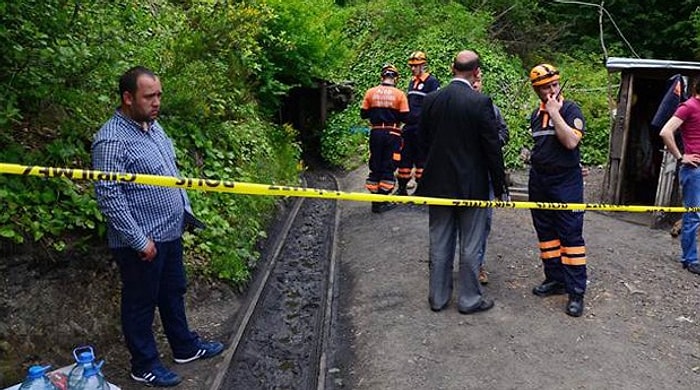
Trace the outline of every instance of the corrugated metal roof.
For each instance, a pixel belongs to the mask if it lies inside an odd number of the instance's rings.
[[[609,57],[606,64],[606,68],[611,72],[619,71],[625,69],[656,69],[687,70],[700,71],[700,62],[677,61],[671,60],[642,59],[632,58]]]

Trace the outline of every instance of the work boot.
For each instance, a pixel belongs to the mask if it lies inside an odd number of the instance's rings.
[[[407,190],[408,180],[406,179],[398,179],[398,188],[396,194],[397,195],[402,196],[406,196],[408,195]]]
[[[565,287],[563,283],[555,281],[545,280],[543,283],[533,288],[533,294],[541,297],[545,297],[553,295],[560,295],[565,294]]]
[[[393,209],[398,206],[397,205],[396,203],[390,202],[379,202],[379,204],[377,207],[376,212],[374,208],[373,208],[372,212],[378,213],[382,213]]]
[[[568,302],[566,308],[566,314],[575,317],[579,317],[582,315],[584,308],[584,302],[582,294],[569,294]]]

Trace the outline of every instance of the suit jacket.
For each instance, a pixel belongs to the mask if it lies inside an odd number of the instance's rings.
[[[417,195],[434,197],[489,200],[489,174],[491,179],[495,196],[499,197],[505,190],[505,176],[503,159],[498,132],[498,122],[495,116],[491,98],[472,89],[465,79],[453,79],[447,87],[427,95],[423,103],[419,133],[419,140],[427,155],[424,171],[417,190]]]

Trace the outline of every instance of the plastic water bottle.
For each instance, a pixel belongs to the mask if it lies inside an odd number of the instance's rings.
[[[105,380],[100,370],[105,361],[101,361],[96,364],[91,363],[85,366],[82,377],[74,387],[69,387],[68,390],[109,390],[110,386]]]
[[[87,367],[92,366],[94,362],[94,349],[90,346],[85,346],[83,347],[79,347],[73,350],[73,355],[75,359],[75,366],[71,370],[68,376],[68,389],[73,389],[83,377],[83,373]]]
[[[18,390],[58,390],[49,379],[46,374],[50,366],[41,366],[35,365],[30,367],[29,367],[27,376],[20,386]]]

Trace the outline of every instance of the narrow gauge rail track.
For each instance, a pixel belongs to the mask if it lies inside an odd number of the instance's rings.
[[[210,390],[254,389],[323,389],[325,380],[326,346],[330,332],[336,268],[335,263],[335,242],[339,215],[336,201],[311,198],[296,198],[274,245],[270,259],[258,275],[250,293],[251,298],[247,307],[242,307],[230,345],[227,349],[222,369],[214,380]],[[307,187],[338,190],[338,181],[330,173],[316,172],[304,176]]]

